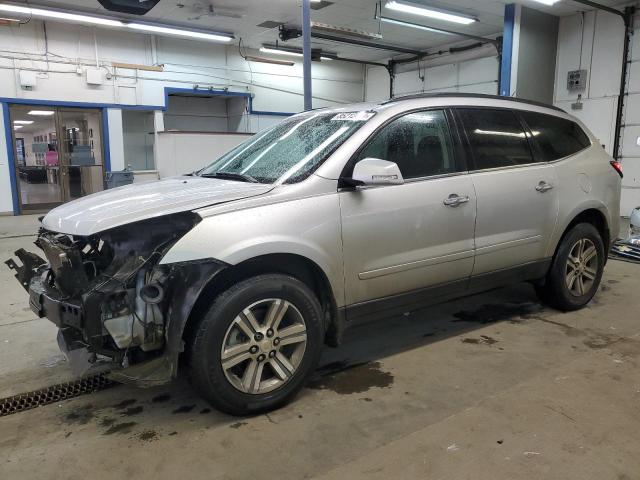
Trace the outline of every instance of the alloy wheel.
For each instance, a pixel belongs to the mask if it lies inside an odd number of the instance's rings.
[[[264,299],[245,308],[237,315],[228,328],[223,342],[220,359],[223,371],[227,379],[236,389],[248,394],[262,394],[270,392],[280,387],[290,380],[299,367],[305,352],[307,340],[307,330],[303,316],[294,305],[283,299]]]
[[[572,295],[578,297],[582,296],[589,292],[597,278],[598,268],[598,255],[596,247],[592,241],[586,238],[579,240],[571,247],[566,265],[565,279],[567,288]]]

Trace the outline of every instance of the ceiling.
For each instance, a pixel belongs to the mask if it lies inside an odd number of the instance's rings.
[[[299,26],[301,14],[300,0],[162,0],[143,18],[147,21],[195,27],[232,33],[243,40],[244,46],[258,48],[262,43],[274,43],[278,37],[278,29],[260,27],[256,25],[269,20]],[[495,35],[502,31],[504,7],[513,0],[412,0],[416,2],[476,16],[479,21],[468,26],[430,20],[396,12],[384,11],[385,15],[426,25],[440,27],[481,36]],[[377,0],[331,0],[329,5],[318,10],[312,10],[312,20],[314,21],[374,32],[378,32],[379,26],[374,16]],[[454,42],[458,38],[389,24],[381,24],[381,32],[386,43],[422,50]],[[314,39],[313,46],[337,53],[341,56],[369,60],[381,60],[390,56],[390,52],[374,49],[346,45]],[[46,5],[90,13],[117,16],[102,8],[97,0],[42,0],[31,4]],[[530,0],[522,0],[523,5],[560,16],[569,15],[589,8],[570,0],[562,0],[552,7]],[[234,13],[243,16],[239,18],[200,16],[211,3],[220,13]],[[602,5],[615,6],[629,3],[628,1],[598,0]],[[287,46],[300,46],[300,40],[287,42]],[[118,15],[125,18],[130,16]]]

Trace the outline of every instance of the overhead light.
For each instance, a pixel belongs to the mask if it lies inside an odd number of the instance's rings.
[[[185,37],[220,42],[228,42],[234,39],[233,35],[229,35],[214,33],[209,33],[201,31],[189,30],[140,23],[129,23],[125,25],[132,29],[148,32],[164,34],[168,35]]]
[[[13,123],[17,125],[30,125],[34,123],[34,121],[30,120],[14,120]]]
[[[435,19],[467,25],[471,24],[477,21],[477,19],[473,17],[425,6],[391,0],[386,3],[385,8],[397,11],[426,17]]]
[[[311,28],[314,30],[340,34],[354,37],[372,39],[378,39],[378,40],[383,38],[381,34],[377,33],[370,32],[362,30],[338,26],[317,22],[311,21]]]
[[[279,55],[293,56],[298,57],[303,57],[304,55],[302,51],[295,49],[283,48],[277,47],[279,48],[268,46],[262,46],[259,51],[263,53],[267,53]],[[319,58],[326,61],[329,60],[334,60],[334,58],[321,54]],[[314,57],[315,61],[318,57]]]
[[[190,30],[159,25],[133,22],[131,23],[126,23],[117,19],[78,14],[65,11],[31,7],[0,3],[0,12],[9,12],[22,15],[29,17],[39,17],[79,23],[121,28],[125,27],[137,30],[166,35],[185,37],[218,42],[228,42],[234,39],[233,35],[229,34],[209,32],[200,30]]]
[[[446,32],[440,29],[436,29],[432,28],[422,25],[410,22],[395,19],[379,15],[376,18],[386,23],[412,28],[438,33],[449,35],[456,35],[452,32]]]
[[[303,53],[298,52],[289,50],[272,48],[270,47],[264,47],[264,46],[260,48],[260,52],[273,54],[280,55],[294,56],[299,57],[303,57]]]
[[[286,60],[278,60],[261,57],[254,56],[250,55],[245,55],[243,58],[247,61],[255,62],[260,63],[271,64],[285,66],[293,66],[295,62]]]
[[[44,110],[32,110],[28,112],[29,115],[40,116],[50,116],[55,114],[55,112],[54,111]]]
[[[21,125],[15,125],[14,128],[14,130],[18,130],[23,128],[23,126]]]
[[[0,4],[0,11],[23,14],[29,16],[48,18],[52,18],[80,23],[91,24],[114,27],[123,27],[124,23],[118,20],[104,18],[78,14],[54,10],[28,7],[6,4]]]
[[[551,6],[561,0],[533,0],[533,1],[544,4],[545,5]]]

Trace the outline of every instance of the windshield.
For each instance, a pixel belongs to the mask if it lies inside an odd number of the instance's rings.
[[[295,183],[307,178],[329,155],[367,121],[373,116],[374,112],[360,112],[336,113],[316,112],[290,118],[243,143],[197,173],[201,176],[262,183]]]

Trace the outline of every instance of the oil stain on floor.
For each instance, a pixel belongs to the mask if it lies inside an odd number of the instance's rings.
[[[517,318],[528,319],[535,318],[545,309],[539,304],[529,302],[527,303],[501,304],[486,304],[475,310],[471,311],[461,311],[454,314],[455,319],[454,322],[462,322],[486,324],[508,320],[517,323]]]
[[[362,393],[374,388],[388,388],[393,384],[394,378],[391,373],[381,370],[381,366],[380,362],[370,362],[352,365],[349,365],[344,362],[335,362],[337,363],[327,365],[319,370],[320,377],[312,381],[308,386],[308,388],[319,390],[330,390],[340,394],[349,394]]]

